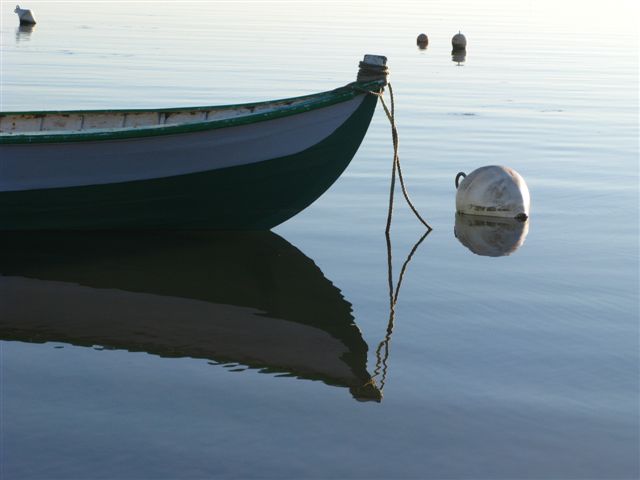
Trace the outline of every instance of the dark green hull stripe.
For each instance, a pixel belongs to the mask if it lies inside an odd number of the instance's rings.
[[[118,229],[185,229],[260,230],[269,229],[287,220],[312,203],[333,184],[354,156],[367,130],[377,103],[377,97],[370,95],[365,97],[361,105],[341,127],[323,141],[304,151],[293,155],[254,164],[165,178],[103,185],[0,193],[0,230],[51,230],[74,229],[83,230]]]
[[[215,109],[227,110],[241,107],[249,109],[263,105],[291,102],[291,106],[282,106],[271,111],[234,117],[226,119],[173,125],[166,125],[150,128],[128,128],[105,131],[72,132],[30,135],[26,134],[6,134],[0,135],[0,145],[5,144],[70,143],[68,142],[103,141],[131,138],[140,138],[164,135],[170,135],[203,131],[255,123],[276,119],[314,110],[350,100],[367,90],[380,91],[382,84],[378,81],[371,82],[356,82],[334,90],[306,96],[251,104],[216,107],[193,107],[162,109],[112,110],[41,112],[1,112],[0,117],[15,114],[43,116],[49,113],[62,115],[78,113],[84,114],[99,113],[113,113],[170,112],[183,110],[196,111]],[[305,101],[297,103],[300,99]]]

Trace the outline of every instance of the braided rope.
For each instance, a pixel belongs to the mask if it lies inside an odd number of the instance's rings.
[[[375,379],[379,377],[380,384],[379,390],[382,395],[386,382],[390,344],[395,322],[395,310],[404,276],[408,266],[415,253],[420,245],[432,230],[432,228],[419,213],[409,197],[402,172],[398,153],[399,145],[399,138],[395,118],[395,103],[392,85],[386,82],[386,76],[389,70],[384,66],[370,66],[361,62],[357,81],[370,80],[384,80],[389,89],[390,97],[390,109],[386,103],[382,92],[358,89],[365,93],[378,96],[391,126],[393,147],[394,151],[389,198],[389,205],[385,235],[387,246],[387,257],[389,300],[389,316],[385,336],[376,348],[376,364],[371,378],[368,383],[375,386]],[[391,240],[389,235],[392,219],[396,177],[396,171],[398,176],[404,198],[415,215],[427,230],[411,249],[402,266],[397,283],[394,288],[392,265]]]
[[[387,105],[384,99],[383,92],[378,92],[367,90],[361,90],[367,93],[377,96],[380,100],[386,115],[390,123],[392,132],[392,139],[394,151],[391,180],[390,191],[389,207],[385,232],[389,233],[391,226],[394,201],[395,185],[396,171],[401,185],[401,190],[406,201],[412,211],[421,223],[426,227],[429,232],[433,229],[424,218],[420,215],[410,198],[407,190],[402,172],[398,153],[399,139],[395,118],[395,104],[392,85],[388,82],[391,104],[391,110]]]
[[[357,77],[357,82],[365,81],[380,80],[384,80],[386,86],[386,79],[389,73],[389,68],[385,65],[375,65],[367,63],[361,61],[359,64],[359,69]]]

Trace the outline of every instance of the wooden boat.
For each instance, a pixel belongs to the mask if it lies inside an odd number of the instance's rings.
[[[166,232],[162,236],[152,232],[45,232],[39,233],[4,232],[0,237],[0,340],[30,342],[59,342],[80,346],[143,352],[164,357],[189,357],[232,366],[233,370],[251,368],[264,372],[323,382],[328,385],[345,388],[358,400],[380,401],[381,395],[367,371],[367,345],[354,321],[351,306],[315,264],[299,250],[273,232]]]
[[[0,114],[0,230],[71,229],[269,229],[285,221],[312,203],[338,178],[354,156],[369,126],[378,99],[366,91],[380,92],[385,84],[383,79],[357,81],[337,89],[312,95],[243,105],[124,110],[7,112]]]

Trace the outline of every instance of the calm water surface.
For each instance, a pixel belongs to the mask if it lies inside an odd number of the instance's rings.
[[[18,30],[12,2],[1,2],[1,109],[6,110],[138,107],[235,103],[312,93],[352,81],[363,53],[387,54],[396,98],[401,157],[412,198],[435,229],[417,247],[406,268],[393,315],[389,309],[388,253],[384,230],[392,150],[388,123],[380,108],[350,168],[319,201],[272,233],[239,236],[207,234],[3,235],[0,241],[1,478],[446,478],[627,479],[639,477],[638,136],[638,7],[632,2],[489,1],[369,3],[365,2],[29,2],[39,22],[32,31]],[[455,221],[453,176],[491,163],[512,166],[524,176],[532,194],[532,213],[526,231],[515,232],[507,226]],[[424,232],[403,203],[398,201],[390,240],[394,283],[407,257]],[[469,42],[465,61],[452,61],[449,38],[461,28]],[[511,255],[497,256],[501,240],[524,241]],[[414,44],[416,35],[427,32],[430,46],[422,52]]]

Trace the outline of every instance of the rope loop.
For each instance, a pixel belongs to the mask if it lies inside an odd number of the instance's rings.
[[[361,61],[359,64],[359,69],[357,77],[357,82],[366,82],[378,80],[383,80],[385,86],[387,83],[387,78],[389,74],[389,68],[385,65],[377,65]]]
[[[412,211],[419,221],[426,227],[429,232],[433,229],[419,213],[413,204],[409,196],[402,173],[398,152],[399,144],[399,139],[398,132],[395,120],[395,104],[392,85],[388,83],[390,98],[390,109],[386,103],[382,91],[378,92],[362,89],[363,92],[377,96],[380,100],[386,115],[390,123],[392,134],[392,139],[394,151],[390,190],[389,207],[385,232],[389,233],[391,226],[394,199],[396,172],[401,186],[401,190],[406,201]]]

